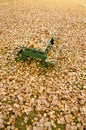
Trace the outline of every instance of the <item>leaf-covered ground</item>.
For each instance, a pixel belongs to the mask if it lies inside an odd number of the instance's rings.
[[[0,130],[86,130],[86,0],[25,0],[0,0]],[[52,36],[54,36],[58,52],[58,60],[57,64],[53,67],[45,68],[41,62],[33,60],[28,60],[24,62],[16,62],[13,52],[15,52],[20,45],[28,45],[28,41],[34,43],[38,42],[40,46],[41,42],[45,43],[46,39]]]

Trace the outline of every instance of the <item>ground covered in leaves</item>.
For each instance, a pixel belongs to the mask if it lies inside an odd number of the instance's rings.
[[[84,0],[38,0],[0,0],[0,130],[86,130],[86,68],[86,9],[86,1]],[[54,36],[57,47],[58,53],[58,60],[57,64],[53,67],[51,66],[47,68],[44,67],[41,62],[34,60],[28,60],[24,62],[16,62],[13,52],[15,52],[20,45],[28,45],[28,42],[36,43],[41,42],[45,43],[46,39],[52,36]]]

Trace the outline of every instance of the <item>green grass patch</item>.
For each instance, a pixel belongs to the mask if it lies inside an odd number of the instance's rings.
[[[29,115],[26,115],[26,113],[22,114],[22,116],[16,119],[15,123],[15,127],[19,129],[17,130],[26,130],[26,125],[29,125],[27,126],[32,125],[33,121],[36,116],[36,113],[34,112],[30,112]],[[24,122],[24,118],[27,117],[27,122]]]
[[[56,124],[56,127],[53,127],[52,130],[58,130],[60,127],[60,130],[65,130],[66,125],[64,124]]]

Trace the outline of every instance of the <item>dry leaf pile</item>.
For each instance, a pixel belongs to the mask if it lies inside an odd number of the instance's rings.
[[[84,0],[69,0],[61,1],[53,0],[17,0],[13,1],[9,0],[0,0],[0,129],[3,130],[86,130],[86,1]],[[53,67],[45,68],[39,61],[33,60],[28,60],[24,62],[18,61],[20,62],[15,61],[13,52],[17,50],[18,46],[24,45],[28,46],[29,43],[41,43],[46,44],[48,39],[52,36],[56,37],[55,38],[55,43],[57,47],[58,57],[58,63]]]

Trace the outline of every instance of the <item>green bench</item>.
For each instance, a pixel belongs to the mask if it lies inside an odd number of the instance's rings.
[[[28,57],[41,59],[43,63],[47,68],[49,64],[54,64],[52,62],[48,62],[46,61],[47,59],[47,54],[49,50],[49,47],[53,45],[54,44],[54,40],[55,39],[51,38],[45,49],[46,50],[39,50],[35,48],[29,48],[24,46],[20,46],[20,48],[21,48],[19,52],[18,51],[16,55],[18,56],[17,59],[25,61],[27,58]]]

